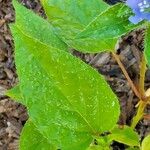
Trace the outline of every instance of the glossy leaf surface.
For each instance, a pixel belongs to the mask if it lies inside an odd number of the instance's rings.
[[[10,26],[13,34],[15,45],[15,60],[20,83],[20,90],[25,102],[23,102],[28,108],[30,118],[42,135],[51,143],[59,148],[66,150],[74,149],[75,150],[84,150],[91,144],[94,135],[111,129],[117,122],[119,114],[119,106],[117,98],[103,78],[93,69],[67,52],[61,50],[60,46],[65,44],[61,42],[56,44],[55,40],[51,40],[48,44],[35,35],[29,34],[32,32],[22,30],[20,26],[24,26],[24,22]],[[45,32],[41,31],[41,37],[45,37]],[[39,31],[41,27],[40,25],[35,29]],[[15,7],[21,7],[16,2]],[[27,11],[29,10],[23,9],[21,11]]]
[[[105,10],[110,6],[101,0],[77,0],[41,0],[42,3],[46,13],[49,19],[50,23],[52,23],[58,35],[62,37],[64,39],[71,39],[73,38],[87,26],[97,15]]]
[[[114,50],[118,39],[119,38],[123,35],[127,33],[133,29],[137,27],[136,26],[130,23],[128,19],[131,13],[129,8],[125,5],[120,3],[109,8],[109,9],[102,13],[95,19],[80,33],[75,37],[74,44],[73,46],[78,49],[80,50],[85,49],[89,50],[89,52],[96,52],[106,50]],[[82,44],[85,43],[86,41],[86,44]]]
[[[55,30],[58,35],[62,37],[64,41],[70,45],[72,47],[78,50],[85,52],[97,52],[107,50],[114,50],[115,46],[116,43],[119,37],[125,34],[136,27],[136,26],[130,23],[128,19],[131,14],[131,12],[129,8],[123,4],[118,4],[114,6],[111,7],[107,5],[103,2],[99,0],[93,0],[91,1],[85,0],[81,2],[80,0],[75,1],[69,0],[42,0],[42,2],[50,22],[51,23],[52,23]],[[91,9],[85,9],[86,7]],[[96,9],[97,11],[92,11]],[[83,15],[81,15],[81,11]]]
[[[53,116],[52,118],[53,122],[62,122],[65,120],[65,125],[68,120],[67,117],[74,120],[72,123],[75,123],[75,128],[72,124],[71,127],[75,130],[85,130],[86,140],[90,131],[92,133],[101,132],[111,129],[117,121],[119,112],[118,108],[118,104],[117,100],[115,96],[111,91],[102,77],[92,69],[77,59],[65,52],[63,56],[62,51],[57,50],[47,46],[24,35],[16,28],[14,28],[16,41],[18,41],[18,46],[16,42],[16,47],[19,51],[16,55],[16,63],[18,67],[18,73],[22,80],[21,83],[24,96],[27,96],[27,100],[31,100],[26,104],[30,107],[29,111],[31,118],[34,116],[33,120],[37,121],[36,124],[42,124],[47,125],[47,129],[46,127],[42,129],[44,133],[50,136],[46,130],[50,130],[50,124],[52,129],[56,129],[51,125],[52,121],[47,119],[49,116]],[[60,116],[63,112],[64,108],[61,110],[58,109],[56,100],[52,103],[53,102],[48,102],[47,98],[54,99],[64,99],[60,102],[58,102],[58,106],[65,105],[62,107],[68,107],[69,111],[73,111],[70,116],[68,111],[63,119],[59,118],[53,120],[54,115],[59,116],[57,111],[59,110]],[[27,58],[29,58],[24,61],[22,61],[19,53]],[[43,114],[45,114],[45,120],[39,120],[37,119],[42,118]],[[79,137],[82,137],[84,132],[78,137],[78,142],[82,141]],[[112,113],[114,114],[110,121],[109,117]],[[42,111],[37,110],[42,106],[43,107]],[[45,58],[48,56],[54,57],[54,59],[50,58]],[[34,63],[34,56],[38,61]],[[64,144],[69,139],[62,138],[65,140]],[[39,99],[37,98],[40,92],[41,92]],[[54,112],[51,111],[51,108],[54,108]],[[103,124],[107,121],[110,124]],[[23,48],[19,43],[23,43]],[[26,55],[27,51],[29,49],[28,55]],[[53,55],[54,50],[57,53]],[[55,61],[55,57],[57,57],[57,62]],[[40,52],[42,48],[42,56]],[[84,75],[86,73],[86,81]],[[54,87],[54,83],[58,89]],[[50,82],[52,77],[53,82]],[[80,124],[77,124],[77,119]],[[31,58],[31,53],[35,53],[33,54]],[[25,65],[30,63],[32,65]],[[26,66],[28,69],[22,67]],[[24,73],[26,69],[28,72]],[[108,90],[109,95],[106,93]],[[40,60],[38,59],[40,54]],[[38,86],[41,87],[38,90]],[[41,102],[41,98],[44,98]],[[37,50],[37,53],[34,51]],[[94,83],[97,83],[96,86]],[[56,114],[54,113],[56,110]],[[62,119],[62,121],[58,120]],[[69,128],[70,126],[68,122]],[[39,104],[38,106],[37,101]],[[32,96],[35,95],[35,97]],[[36,103],[36,105],[33,104]],[[103,116],[100,115],[103,114]]]
[[[51,80],[47,75],[47,74],[40,65],[34,58],[30,59],[31,55],[27,50],[26,52],[26,46],[24,45],[25,49],[21,48],[19,49],[22,55],[26,57],[26,61],[22,61],[20,54],[16,55],[16,63],[18,67],[18,73],[20,77],[20,88],[24,96],[24,104],[28,107],[29,115],[30,117],[44,136],[51,142],[55,145],[64,149],[69,149],[73,146],[75,150],[82,144],[81,150],[89,145],[92,140],[92,136],[87,132],[88,128],[85,123],[71,107],[66,101],[66,99],[57,88]],[[18,40],[18,44],[23,42]],[[33,65],[26,65],[31,63]],[[18,64],[18,61],[22,62]],[[80,122],[77,122],[77,118],[78,120]],[[17,54],[17,49],[16,52]],[[25,66],[23,67],[20,66]]]

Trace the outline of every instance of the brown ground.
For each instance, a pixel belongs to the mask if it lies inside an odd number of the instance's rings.
[[[18,81],[15,67],[13,57],[13,44],[11,35],[8,27],[8,23],[14,22],[14,11],[10,0],[0,0],[0,150],[18,150],[18,141],[21,130],[24,124],[28,117],[26,111],[25,107],[20,104],[11,101],[8,97],[4,96],[4,92],[14,86]],[[80,52],[73,51],[73,54],[82,59],[94,67],[98,69],[98,71],[105,75],[107,80],[110,84],[115,93],[117,94],[120,100],[121,108],[122,112],[121,114],[119,124],[130,124],[132,116],[135,114],[135,106],[137,102],[137,99],[132,91],[129,86],[124,76],[116,63],[110,54],[111,53],[104,53],[92,55],[78,53]],[[139,77],[138,71],[139,73],[139,67],[140,55],[142,48],[142,31],[132,32],[129,36],[123,38],[118,48],[118,52],[121,56],[122,61],[126,67],[127,71],[134,82],[136,84]],[[38,1],[39,0],[21,0],[22,3],[27,7],[31,9],[43,16],[44,14]],[[142,120],[137,127],[137,129],[140,134],[142,138],[150,132],[150,121]],[[146,74],[146,88],[150,87],[150,71],[148,70]],[[123,150],[125,146],[115,143],[114,146],[114,150]],[[150,113],[150,109],[147,108],[146,112]]]

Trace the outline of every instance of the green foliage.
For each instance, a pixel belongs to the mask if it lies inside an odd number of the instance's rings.
[[[40,141],[48,140],[47,144],[50,143],[58,148],[61,148],[65,150],[69,150],[73,148],[75,150],[84,150],[89,146],[92,141],[94,136],[108,130],[112,129],[118,120],[119,112],[119,106],[117,98],[101,75],[100,75],[93,69],[67,52],[66,51],[66,45],[55,36],[49,24],[45,20],[43,24],[46,31],[41,31],[41,21],[42,19],[30,11],[24,8],[15,1],[14,4],[17,16],[23,16],[18,18],[15,24],[10,26],[14,38],[15,46],[15,61],[20,82],[18,87],[8,92],[7,94],[16,98],[18,93],[19,98],[22,97],[20,101],[27,106],[30,118],[32,121],[33,126],[28,123],[22,133],[21,140],[21,145],[22,149],[26,149],[25,145],[29,142],[25,139],[32,138],[26,134],[30,127],[33,128],[33,132],[38,129],[39,133],[35,134],[35,140],[40,133]],[[25,26],[32,27],[33,25],[38,32],[33,32]],[[26,21],[29,20],[34,20],[36,17],[36,24],[32,21]],[[46,36],[49,37],[49,41],[46,41]],[[64,47],[64,52],[61,48]],[[21,93],[19,95],[19,88]],[[31,147],[35,145],[30,144]]]
[[[85,0],[75,0],[77,1],[69,0],[41,0],[42,3],[45,11],[50,21],[53,25],[58,35],[64,39],[68,40],[73,38],[85,28],[93,19],[97,17],[97,15],[101,13],[106,10],[109,6],[101,0],[91,0],[93,1]]]
[[[109,136],[110,139],[118,142],[123,143],[130,146],[138,146],[140,145],[139,141],[139,137],[137,133],[130,127],[126,126],[125,126],[122,128],[116,127],[112,130],[110,135]]]
[[[54,150],[58,149],[67,150],[107,150],[111,149],[111,143],[115,141],[123,143],[132,147],[136,146],[139,147],[139,137],[135,131],[126,125],[123,129],[116,127],[120,111],[117,97],[113,92],[105,80],[104,77],[91,67],[69,53],[68,46],[84,52],[97,52],[105,50],[114,50],[117,41],[119,37],[140,26],[131,24],[128,19],[131,14],[131,10],[124,4],[120,3],[111,7],[101,0],[53,0],[41,0],[49,20],[49,22],[20,5],[16,0],[12,0],[15,8],[16,16],[16,23],[10,26],[15,45],[15,62],[19,79],[19,85],[10,90],[8,90],[6,94],[27,107],[29,115],[29,119],[25,125],[21,134],[20,145],[20,150],[35,150],[33,149]],[[146,33],[145,46],[145,52],[149,62],[149,35],[150,29],[148,28]],[[100,136],[103,132],[110,131],[111,133],[105,136]],[[147,137],[143,142],[142,147],[150,140]],[[97,140],[97,145],[93,144],[95,139]]]
[[[147,138],[146,136],[142,142],[142,146],[141,150],[150,150],[150,135],[147,136]]]
[[[113,50],[115,49],[115,45],[119,37],[136,28],[137,26],[130,23],[128,19],[131,14],[131,12],[129,8],[124,4],[118,4],[111,7],[105,4],[103,1],[99,0],[91,0],[93,1],[84,0],[82,3],[80,0],[76,1],[68,0],[61,1],[63,0],[42,0],[43,5],[45,9],[50,22],[51,22],[56,32],[67,44],[76,49],[85,52],[97,52],[105,50]]]

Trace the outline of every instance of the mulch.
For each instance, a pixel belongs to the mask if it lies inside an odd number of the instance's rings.
[[[13,101],[9,97],[4,96],[4,92],[17,84],[18,82],[14,61],[13,44],[11,34],[9,29],[8,24],[14,22],[14,11],[10,0],[0,0],[0,150],[18,150],[19,139],[20,133],[28,117],[26,110],[26,108],[22,105]],[[132,91],[122,72],[113,58],[109,52],[105,52],[98,54],[85,54],[72,50],[73,55],[79,57],[84,61],[90,65],[95,68],[102,74],[103,74],[115,93],[116,93],[120,101],[121,109],[121,113],[120,117],[119,124],[123,125],[126,124],[130,125],[131,119],[135,113],[135,105],[137,104],[138,100]],[[143,30],[139,30],[132,32],[127,36],[121,38],[118,45],[117,52],[121,57],[121,59],[134,83],[138,85],[139,73],[139,65],[141,57],[141,52],[143,49]],[[20,0],[20,2],[28,8],[31,9],[43,17],[45,17],[43,10],[38,0],[32,0],[34,1],[26,0]],[[142,120],[137,126],[137,130],[141,137],[141,139],[150,132],[150,121],[146,120]],[[121,144],[115,142],[113,145],[113,150],[122,150],[126,147]],[[145,79],[146,90],[150,85],[150,69],[146,73],[146,81]],[[150,107],[146,108],[146,113],[150,113]],[[118,1],[109,1],[110,2],[114,2]]]

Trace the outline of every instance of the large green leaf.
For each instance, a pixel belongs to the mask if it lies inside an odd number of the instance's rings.
[[[92,140],[92,135],[111,129],[115,124],[118,118],[119,112],[119,106],[116,97],[113,93],[110,88],[101,76],[95,71],[90,67],[71,55],[67,53],[57,49],[55,49],[44,44],[27,36],[23,33],[15,26],[13,26],[12,29],[14,36],[15,43],[16,47],[16,63],[18,70],[18,74],[20,78],[21,90],[26,100],[26,104],[29,108],[29,113],[31,118],[39,128],[42,133],[51,141],[56,144],[67,149],[71,148],[68,146],[74,147],[74,149],[84,149]],[[23,55],[26,59],[22,59]],[[111,114],[112,116],[110,120]]]
[[[97,52],[105,50],[114,50],[115,46],[116,43],[119,37],[125,34],[136,27],[138,27],[131,23],[130,23],[128,19],[132,13],[131,12],[131,11],[125,4],[121,3],[114,6],[110,7],[100,0],[91,0],[93,1],[85,0],[81,1],[81,0],[41,0],[42,2],[47,15],[55,30],[58,35],[62,37],[62,38],[67,44],[76,49],[85,52]],[[92,11],[95,10],[97,11]]]
[[[118,119],[119,113],[119,106],[117,98],[105,81],[97,72],[77,58],[66,52],[61,50],[60,45],[64,43],[60,42],[54,45],[53,40],[50,40],[48,44],[37,37],[29,32],[21,28],[22,24],[18,23],[10,27],[14,37],[15,47],[15,60],[20,83],[19,82],[21,94],[24,99],[23,103],[28,107],[30,117],[40,133],[51,143],[59,148],[66,150],[74,149],[75,150],[85,150],[93,140],[92,136],[103,132],[106,130],[110,130],[114,126]],[[40,35],[44,37],[45,32],[41,31]],[[39,31],[41,26],[37,26],[36,30]],[[19,7],[21,6],[15,3],[15,7]],[[22,9],[22,11],[29,11],[25,9]]]
[[[53,25],[57,34],[61,36],[64,39],[71,39],[73,38],[87,26],[97,15],[107,9],[109,6],[101,0],[41,0],[42,3],[48,17],[50,21]]]
[[[147,61],[150,66],[150,25],[149,23],[145,32],[144,46],[145,49],[144,50]]]
[[[58,150],[53,146],[50,144],[52,143],[49,143],[48,139],[44,138],[44,136],[43,136],[32,122],[31,120],[28,120],[25,125],[21,133],[20,142],[20,146],[19,146],[20,148],[18,149],[23,150]]]
[[[150,135],[147,136],[147,138],[146,136],[142,142],[142,146],[141,150],[150,150]]]
[[[15,58],[17,67],[18,74],[20,78],[20,88],[22,93],[24,97],[24,104],[28,107],[29,115],[32,120],[44,137],[46,137],[53,145],[57,145],[58,147],[67,150],[73,148],[76,150],[80,150],[85,149],[89,145],[92,140],[92,133],[91,129],[88,125],[76,111],[72,107],[64,96],[54,84],[53,82],[46,72],[41,66],[38,60],[36,60],[33,56],[27,49],[28,49],[25,43],[24,44],[22,40],[21,35],[22,34],[17,32],[14,39],[16,44]],[[26,59],[22,59],[23,55]]]
[[[114,106],[118,105],[118,101],[117,101],[116,97],[102,77],[94,70],[90,67],[74,57],[70,54],[61,51],[48,46],[23,34],[15,27],[14,26],[14,31],[16,31],[15,36],[20,35],[17,37],[19,37],[22,43],[26,44],[26,49],[28,49],[30,53],[30,58],[32,54],[38,61],[47,74],[52,79],[55,84],[59,89],[64,96],[70,101],[70,103],[78,108],[78,112],[87,119],[90,119],[90,123],[93,127],[98,129],[101,133],[101,124],[105,119],[101,122],[100,117],[101,112],[108,114],[107,116],[111,114],[110,110],[115,110]],[[93,118],[88,118],[87,113],[93,116],[96,116]],[[109,126],[110,129],[110,125],[105,125],[105,129],[106,131]],[[114,112],[118,114],[118,109]],[[22,45],[18,44],[20,49]],[[22,68],[20,73],[24,72]],[[24,61],[20,62],[19,61],[19,66],[22,62]],[[115,121],[112,118],[111,120],[111,121]],[[108,110],[109,107],[112,108]],[[97,112],[96,114],[94,113]],[[116,122],[116,117],[115,119]]]
[[[139,137],[137,133],[130,127],[126,126],[125,126],[122,128],[116,127],[112,130],[110,136],[109,134],[109,138],[112,140],[116,140],[114,141],[120,142],[127,145],[132,146],[138,146],[140,145],[139,141]]]

